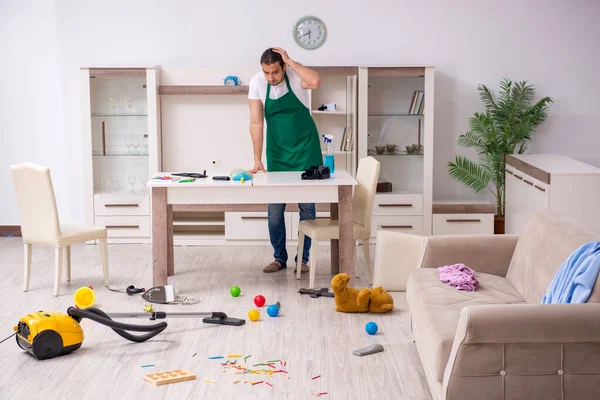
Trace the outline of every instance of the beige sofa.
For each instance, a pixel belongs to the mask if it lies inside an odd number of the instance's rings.
[[[550,210],[541,210],[534,213],[519,236],[499,235],[473,236],[440,236],[427,238],[419,268],[411,271],[407,283],[407,300],[410,311],[413,335],[434,399],[523,399],[566,400],[600,399],[600,278],[596,283],[587,304],[540,304],[553,277],[565,259],[583,243],[600,240],[600,236]],[[479,285],[476,291],[460,291],[440,281],[435,267],[461,262],[475,270]]]

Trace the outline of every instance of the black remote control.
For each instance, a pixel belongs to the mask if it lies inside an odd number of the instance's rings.
[[[228,176],[213,176],[212,180],[218,180],[229,181],[230,179],[230,177]]]

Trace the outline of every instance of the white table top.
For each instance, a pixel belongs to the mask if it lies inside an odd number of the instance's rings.
[[[230,180],[230,181],[213,180],[212,176],[229,176],[229,173],[207,173],[208,178],[198,178],[193,182],[180,183],[179,181],[163,180],[150,179],[146,185],[148,187],[237,187],[244,186],[249,187],[302,186],[310,187],[329,186],[341,186],[348,185],[353,186],[357,185],[357,181],[346,171],[339,171],[334,173],[330,178],[321,180],[301,180],[302,171],[297,172],[276,172],[260,173],[254,174],[253,180],[243,182]],[[167,176],[172,173],[167,172],[161,172],[153,175],[153,177],[160,176]],[[179,178],[186,179],[184,176]]]
[[[566,156],[557,154],[511,154],[511,156],[546,172],[553,175],[570,174],[596,174],[600,173],[600,169],[594,166],[587,164]]]

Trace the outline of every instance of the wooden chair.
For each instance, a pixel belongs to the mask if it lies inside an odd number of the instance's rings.
[[[55,266],[54,295],[59,296],[63,259],[63,247],[66,251],[66,280],[71,281],[71,245],[97,239],[100,241],[101,258],[105,285],[109,286],[109,277],[107,243],[107,229],[102,227],[68,224],[60,224],[50,172],[49,168],[29,163],[25,163],[11,166],[20,215],[21,228],[24,246],[24,281],[23,290],[28,291],[30,278],[32,245],[55,247]]]
[[[358,183],[354,190],[352,208],[353,206],[353,234],[355,240],[362,240],[366,271],[370,283],[372,279],[370,263],[369,242],[374,201],[380,170],[380,163],[374,158],[369,156],[359,160],[356,179]],[[338,220],[302,220],[299,225],[298,254],[302,254],[305,236],[311,237],[312,241],[309,259],[310,275],[309,287],[313,289],[317,262],[315,250],[319,240],[328,240],[339,239],[339,224]],[[301,257],[298,257],[297,266],[297,280],[301,275]]]

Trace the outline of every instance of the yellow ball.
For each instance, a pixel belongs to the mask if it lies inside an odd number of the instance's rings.
[[[257,321],[260,317],[260,314],[258,310],[254,309],[253,309],[249,311],[248,314],[249,319],[253,321]]]

